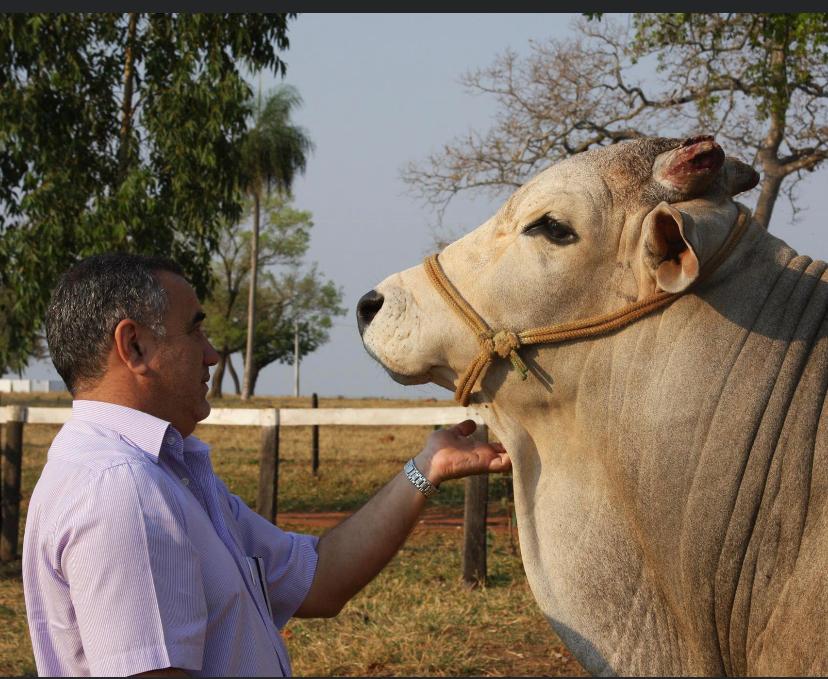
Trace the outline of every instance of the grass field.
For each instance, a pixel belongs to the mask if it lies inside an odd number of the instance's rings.
[[[482,675],[553,676],[585,673],[553,633],[533,601],[521,565],[516,536],[508,530],[489,530],[488,586],[470,591],[463,585],[460,575],[462,529],[458,526],[433,527],[419,526],[391,564],[333,620],[291,620],[284,631],[296,675]],[[320,427],[320,474],[315,478],[310,469],[311,432],[309,427],[283,427],[280,434],[279,512],[291,512],[291,524],[276,520],[285,529],[319,533],[324,530],[294,513],[351,511],[359,507],[420,448],[432,427],[329,427]],[[230,489],[255,506],[258,469],[259,428],[201,425],[195,434],[212,445],[214,467]],[[36,674],[27,629],[18,562],[0,567],[0,675],[31,675]],[[27,425],[24,432],[23,495],[23,522],[29,496],[44,463],[46,451],[59,426]],[[420,402],[367,399],[321,399],[319,407],[377,407],[449,405],[445,402]],[[212,402],[215,407],[309,407],[309,399],[256,398],[251,404],[228,398]],[[463,503],[462,480],[446,482],[431,504],[457,514]],[[511,514],[509,477],[490,478],[490,511]],[[2,404],[70,405],[66,396],[3,395]]]

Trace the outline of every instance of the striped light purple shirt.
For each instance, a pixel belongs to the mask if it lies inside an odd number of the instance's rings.
[[[39,675],[124,675],[173,666],[197,676],[290,675],[290,660],[279,631],[306,597],[317,566],[316,537],[283,531],[251,510],[214,475],[207,445],[192,435],[185,439],[167,422],[130,408],[109,403],[75,400],[72,417],[55,437],[29,506],[23,547],[23,579],[28,621]]]

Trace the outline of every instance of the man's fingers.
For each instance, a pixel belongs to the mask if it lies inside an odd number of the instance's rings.
[[[478,428],[474,420],[468,419],[433,434],[429,438],[429,443],[425,452],[431,451],[434,455],[431,468],[438,482],[452,478],[458,478],[490,472],[496,473],[509,471],[513,465],[502,443],[478,441],[468,436]]]
[[[450,426],[450,431],[459,435],[463,436],[467,436],[473,433],[476,429],[476,424],[472,419],[467,419],[451,427]]]
[[[502,445],[498,443],[487,444],[486,449],[480,451],[478,459],[479,464],[484,467],[484,471],[504,471],[511,468],[511,460],[508,454]]]
[[[508,471],[511,467],[511,461],[507,452],[499,444],[479,444],[474,449],[461,453],[456,453],[454,458],[449,463],[450,475],[454,478],[483,473]]]
[[[511,459],[507,453],[503,452],[489,462],[489,471],[496,472],[504,472],[512,468]]]

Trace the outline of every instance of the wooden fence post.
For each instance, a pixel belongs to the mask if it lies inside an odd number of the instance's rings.
[[[2,513],[2,531],[0,531],[0,561],[7,562],[16,560],[19,531],[20,507],[20,493],[24,418],[24,409],[19,406],[6,406],[6,417],[3,425],[2,450],[2,500],[0,500],[0,509]]]
[[[261,428],[260,467],[257,504],[257,513],[274,523],[276,522],[278,495],[279,456],[279,409],[262,412]]]
[[[312,472],[314,476],[318,476],[319,462],[319,425],[312,425]],[[312,393],[312,402],[311,407],[315,409],[318,408],[318,397],[316,393]]]
[[[462,565],[464,583],[470,586],[485,585],[487,575],[486,544],[487,506],[488,498],[488,474],[465,477],[464,526],[463,537],[464,541]],[[488,428],[484,425],[479,425],[471,438],[481,441],[488,441]]]

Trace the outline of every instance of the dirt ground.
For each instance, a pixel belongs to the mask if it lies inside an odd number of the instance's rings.
[[[277,516],[277,524],[281,527],[299,531],[303,528],[320,528],[324,529],[332,527],[351,515],[352,511],[329,511],[325,512],[280,512]],[[454,508],[438,507],[427,507],[423,512],[415,530],[440,530],[463,529],[463,510]],[[488,530],[503,531],[515,530],[512,526],[509,516],[499,510],[499,507],[488,510],[487,525]]]

